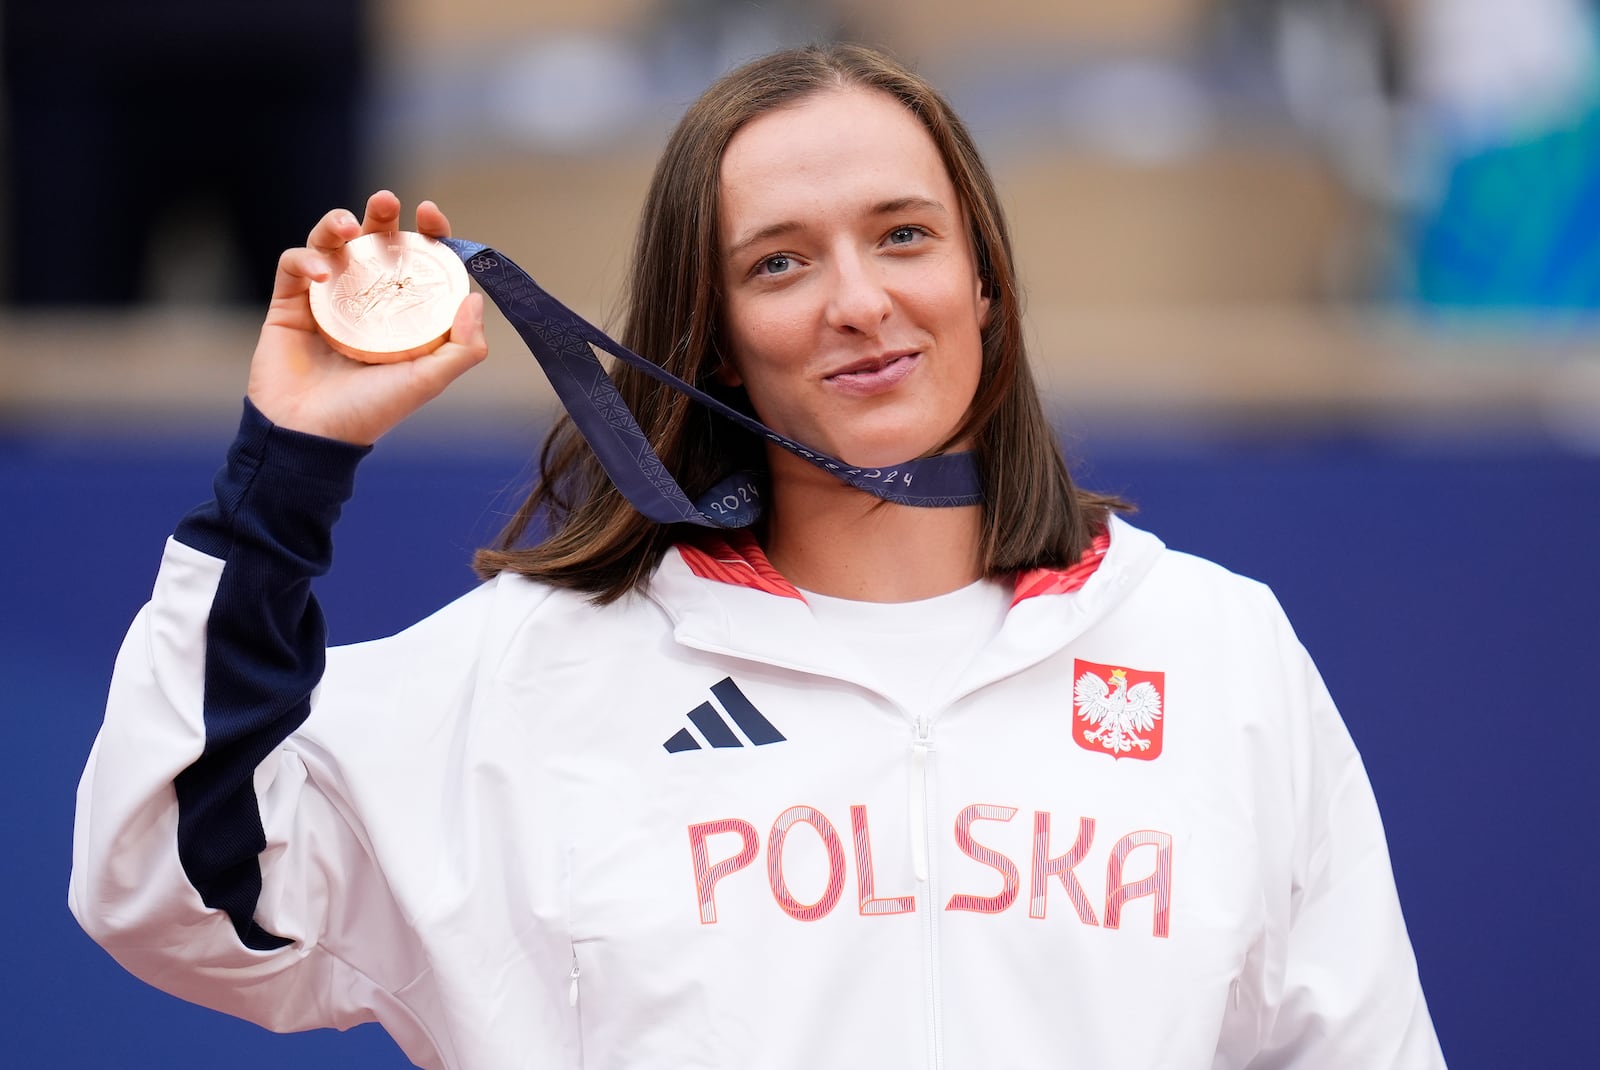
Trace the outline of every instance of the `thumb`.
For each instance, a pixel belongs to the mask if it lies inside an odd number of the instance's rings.
[[[457,311],[447,340],[430,353],[415,359],[412,363],[416,373],[428,381],[435,395],[487,356],[488,348],[484,326],[484,299],[480,293],[470,293],[462,302]]]

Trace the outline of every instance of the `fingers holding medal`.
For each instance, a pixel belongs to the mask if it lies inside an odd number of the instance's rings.
[[[278,281],[251,364],[247,397],[271,422],[288,429],[359,444],[372,444],[487,356],[482,299],[470,293],[466,271],[456,253],[436,239],[450,234],[448,222],[435,204],[424,202],[417,209],[417,233],[399,231],[402,204],[392,192],[380,191],[369,198],[363,222],[343,208],[328,212],[313,228],[304,247],[287,250],[280,259]]]

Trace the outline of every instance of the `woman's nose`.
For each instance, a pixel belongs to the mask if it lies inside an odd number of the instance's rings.
[[[828,325],[836,329],[871,335],[875,335],[892,310],[892,301],[881,275],[881,268],[869,259],[854,255],[835,257],[826,313]]]

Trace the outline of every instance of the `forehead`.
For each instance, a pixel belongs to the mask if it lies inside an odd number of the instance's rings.
[[[743,126],[729,142],[720,165],[721,236],[725,246],[735,239],[735,232],[789,218],[804,219],[817,212],[832,213],[912,195],[939,201],[953,212],[959,211],[953,185],[934,141],[922,123],[896,98],[878,90],[851,87],[824,91],[788,107],[765,113]]]

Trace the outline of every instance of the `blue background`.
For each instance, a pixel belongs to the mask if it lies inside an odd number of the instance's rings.
[[[1594,675],[1600,668],[1600,460],[1536,435],[1494,441],[1414,439],[1350,432],[1119,439],[1092,433],[1076,442],[1084,484],[1129,495],[1143,507],[1135,521],[1178,547],[1272,584],[1322,670],[1365,757],[1386,821],[1396,874],[1433,1015],[1452,1067],[1592,1066],[1588,1021],[1594,985],[1597,779],[1592,769],[1600,733]],[[127,623],[148,594],[162,540],[185,510],[205,496],[227,433],[203,440],[38,434],[0,436],[0,681],[6,741],[0,850],[9,861],[0,907],[13,926],[0,976],[7,1025],[1,1064],[40,1067],[401,1067],[406,1061],[377,1028],[281,1037],[180,1002],[134,981],[80,933],[65,906],[74,787],[97,726],[113,657]],[[466,446],[403,438],[373,455],[340,527],[335,571],[320,588],[336,643],[373,637],[402,627],[471,586],[470,551],[490,537],[526,482],[535,442],[478,438]]]

